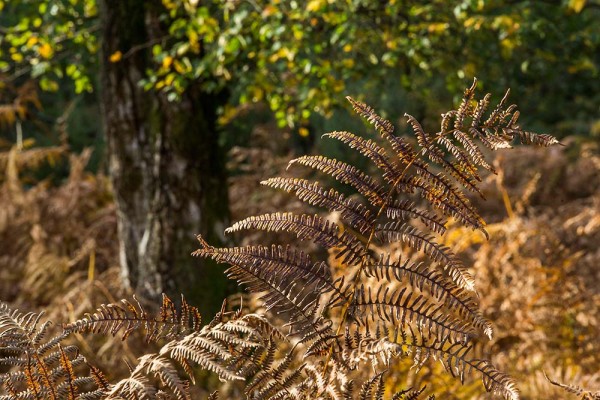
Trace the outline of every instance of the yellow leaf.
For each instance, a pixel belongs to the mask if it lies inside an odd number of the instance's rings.
[[[432,23],[428,25],[428,32],[433,33],[441,33],[445,31],[448,27],[448,24],[446,23]]]
[[[569,3],[568,7],[577,13],[581,12],[581,11],[584,7],[586,3],[586,0],[570,0]]]
[[[173,57],[169,56],[167,56],[163,59],[162,63],[162,67],[165,69],[168,69],[171,65],[173,61]]]
[[[174,67],[176,71],[180,74],[182,74],[186,73],[186,69],[184,65],[180,61],[176,60],[174,64]],[[170,82],[166,83],[169,84],[170,84]]]
[[[16,62],[21,62],[23,59],[23,55],[20,53],[14,53],[11,55],[11,59]]]
[[[48,58],[52,57],[53,53],[53,49],[52,48],[48,43],[43,43],[38,49],[38,53],[39,53],[41,57],[48,59]]]
[[[351,51],[352,50],[352,46],[351,44],[347,44],[343,47],[343,51],[346,52],[346,53]]]
[[[191,47],[194,48],[198,46],[199,37],[197,32],[195,30],[191,29],[190,28],[187,32],[188,37],[189,41]]]
[[[258,87],[254,87],[252,90],[252,101],[254,102],[258,102],[262,100],[264,96],[264,93],[262,89]]]
[[[171,73],[165,77],[165,78],[164,82],[166,86],[170,86],[173,82],[175,78],[175,74]]]
[[[482,24],[484,21],[482,18],[478,17],[468,17],[463,23],[463,24],[465,28],[470,28],[471,26],[474,30],[478,30],[481,28]]]
[[[122,53],[121,51],[117,51],[110,55],[109,60],[110,62],[115,63],[121,60],[122,58]]]
[[[298,29],[299,30],[294,30],[293,33],[294,39],[298,41],[302,40],[302,39],[304,35],[303,31]]]
[[[306,7],[306,10],[310,12],[314,12],[319,10],[325,6],[326,2],[327,1],[321,0],[312,0],[310,1],[309,1]]]
[[[27,40],[26,45],[28,48],[32,48],[34,45],[38,43],[38,38],[34,36],[32,36]]]
[[[272,15],[277,13],[277,8],[271,5],[267,5],[263,10],[261,14],[263,18],[266,18]]]
[[[162,2],[164,7],[168,10],[171,10],[176,8],[177,7],[177,3],[175,1],[169,0],[163,0]]]
[[[309,131],[308,129],[304,127],[300,127],[298,131],[299,135],[302,137],[308,137],[309,135]]]

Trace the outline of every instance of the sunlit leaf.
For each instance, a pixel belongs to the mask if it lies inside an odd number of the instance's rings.
[[[306,11],[313,12],[318,11],[324,7],[327,3],[327,1],[325,0],[311,0],[307,3],[306,7]]]
[[[570,9],[577,13],[581,12],[581,10],[585,7],[586,3],[586,0],[569,0],[569,5],[568,5]]]
[[[115,63],[121,60],[122,58],[122,53],[121,51],[117,51],[110,55],[109,60],[110,62]]]

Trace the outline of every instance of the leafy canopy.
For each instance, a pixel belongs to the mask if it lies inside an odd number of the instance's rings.
[[[227,88],[233,97],[232,104],[267,101],[281,126],[296,126],[307,121],[312,113],[328,114],[339,101],[340,93],[358,92],[376,95],[379,99],[368,102],[380,108],[382,88],[391,79],[401,82],[400,90],[421,94],[420,100],[440,97],[431,95],[433,91],[443,95],[438,104],[430,99],[428,106],[438,109],[449,100],[445,87],[452,93],[458,92],[470,77],[477,75],[495,91],[510,86],[527,99],[521,106],[526,115],[535,113],[539,120],[553,121],[573,120],[585,123],[592,120],[600,91],[598,75],[600,34],[597,21],[600,8],[586,0],[573,0],[564,3],[463,0],[458,2],[397,0],[386,1],[362,0],[333,1],[329,0],[231,1],[164,0],[156,4],[140,1],[140,7],[159,7],[164,37],[134,48],[124,48],[105,56],[116,64],[136,51],[146,51],[154,61],[142,83],[146,89],[162,91],[175,102],[190,84],[199,84],[206,92]],[[76,94],[92,90],[97,69],[96,56],[98,49],[98,7],[95,0],[44,0],[38,1],[0,0],[0,72],[12,80],[27,76],[37,77],[43,90],[56,91],[62,79],[72,80]]]

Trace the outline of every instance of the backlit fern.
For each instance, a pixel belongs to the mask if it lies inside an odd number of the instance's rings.
[[[349,132],[331,132],[324,137],[340,141],[372,162],[376,173],[364,172],[349,164],[323,156],[307,155],[291,161],[290,167],[300,165],[319,171],[354,189],[358,194],[349,197],[316,181],[285,177],[270,178],[262,184],[292,193],[304,202],[340,214],[339,223],[318,215],[275,212],[249,217],[232,225],[226,232],[233,233],[249,230],[293,233],[301,241],[311,241],[337,254],[339,267],[333,268],[291,245],[256,245],[232,248],[214,248],[200,237],[201,248],[193,254],[232,265],[225,273],[253,292],[260,292],[267,308],[286,315],[290,335],[299,341],[294,350],[303,352],[305,359],[321,359],[321,376],[328,377],[331,370],[341,374],[356,368],[370,348],[387,365],[394,356],[411,354],[417,366],[432,358],[440,360],[449,372],[462,380],[467,372],[474,371],[481,375],[486,389],[509,398],[518,398],[518,392],[512,379],[494,367],[489,361],[474,358],[471,354],[471,338],[482,335],[492,338],[492,327],[479,310],[474,279],[459,257],[439,242],[449,218],[486,234],[485,223],[466,195],[466,190],[479,194],[480,168],[494,172],[481,147],[492,149],[509,148],[516,142],[548,146],[559,142],[551,136],[532,133],[519,128],[516,106],[507,104],[508,94],[490,111],[490,94],[475,102],[476,81],[466,91],[458,108],[443,114],[440,131],[428,133],[414,117],[406,115],[416,140],[395,136],[392,124],[378,115],[367,105],[348,97],[354,109],[378,130],[380,140],[366,139]],[[401,259],[385,252],[386,245],[399,241],[405,245],[405,254]],[[414,252],[421,253],[428,262],[416,263],[410,260]]]

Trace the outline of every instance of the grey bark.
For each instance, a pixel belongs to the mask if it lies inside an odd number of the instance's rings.
[[[219,149],[215,127],[216,119],[216,106],[223,100],[190,87],[179,103],[168,102],[162,93],[144,91],[139,84],[147,69],[152,67],[149,43],[163,35],[158,19],[161,0],[102,0],[101,5],[102,39],[101,60],[101,100],[105,133],[107,141],[110,173],[118,211],[118,221],[122,275],[124,283],[138,293],[157,299],[163,291],[176,300],[180,291],[205,311],[217,308],[226,293],[226,281],[220,267],[191,257],[190,253],[196,248],[195,234],[200,233],[213,243],[221,243],[223,230],[228,224],[228,202],[224,161]],[[118,62],[109,62],[109,56],[120,50],[125,56]]]

